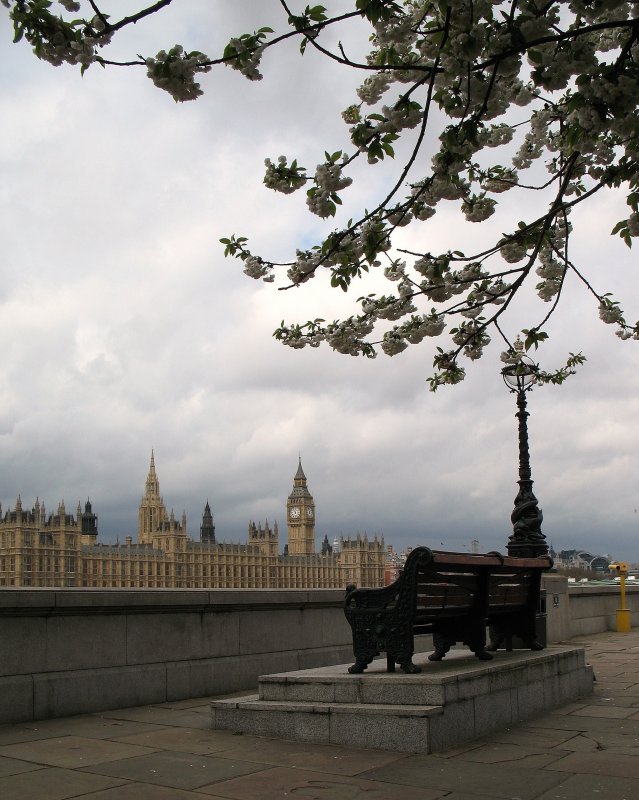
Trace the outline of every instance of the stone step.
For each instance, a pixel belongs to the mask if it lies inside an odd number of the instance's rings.
[[[349,675],[347,664],[259,677],[259,695],[212,702],[212,728],[294,740],[340,744],[405,752],[438,752],[527,719],[592,692],[592,669],[585,663],[583,647],[552,646],[541,652],[520,651],[496,653],[492,662],[478,661],[464,651],[451,652],[444,662],[427,662],[427,654],[421,654],[413,659],[424,669],[420,674],[387,673],[385,658],[372,663],[364,674]]]
[[[442,706],[395,706],[381,704],[263,701],[254,695],[241,698],[213,701],[211,705],[213,729],[231,729],[238,732],[315,743],[330,743],[400,751],[407,741],[418,742],[415,752],[429,752],[429,718],[443,713]]]
[[[577,648],[565,649],[550,648],[539,652],[524,650],[510,652],[498,651],[491,662],[479,661],[466,650],[452,651],[442,662],[428,662],[427,653],[415,655],[414,662],[423,669],[421,673],[408,675],[401,672],[390,673],[386,672],[386,659],[374,660],[364,674],[350,675],[347,671],[347,665],[327,667],[260,676],[258,692],[260,700],[314,703],[344,703],[413,706],[440,705],[534,683],[584,667],[584,656]]]

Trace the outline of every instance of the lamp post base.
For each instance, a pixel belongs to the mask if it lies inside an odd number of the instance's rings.
[[[511,521],[513,525],[513,533],[509,538],[507,545],[507,551],[509,556],[517,557],[532,558],[548,555],[548,545],[545,537],[541,530],[543,515],[532,489],[533,483],[531,479],[527,478],[519,481],[519,491],[515,501],[514,509],[511,515]]]

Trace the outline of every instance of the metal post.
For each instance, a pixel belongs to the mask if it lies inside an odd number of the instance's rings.
[[[520,557],[535,557],[548,555],[548,546],[544,535],[541,530],[543,515],[533,491],[528,442],[526,389],[520,386],[516,391],[518,410],[516,416],[518,420],[519,454],[519,491],[514,502],[514,509],[511,515],[511,521],[513,525],[513,533],[509,538],[507,547],[508,555]]]
[[[618,562],[610,564],[610,568],[618,571],[620,579],[620,607],[616,613],[616,620],[617,632],[631,632],[631,613],[626,604],[625,580],[628,570],[628,565],[624,562]]]

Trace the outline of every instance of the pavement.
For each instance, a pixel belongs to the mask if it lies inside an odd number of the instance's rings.
[[[0,799],[9,800],[212,800],[439,800],[639,800],[639,630],[624,634],[608,633],[572,640],[570,644],[583,644],[596,676],[594,695],[463,746],[435,755],[413,755],[330,745],[314,745],[210,730],[210,697],[0,727]]]

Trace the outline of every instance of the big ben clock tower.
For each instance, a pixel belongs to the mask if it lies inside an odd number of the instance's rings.
[[[297,471],[294,477],[294,485],[287,501],[288,551],[290,555],[311,555],[315,553],[314,527],[315,523],[315,505],[313,499],[307,487],[307,480],[302,467],[300,458]]]

